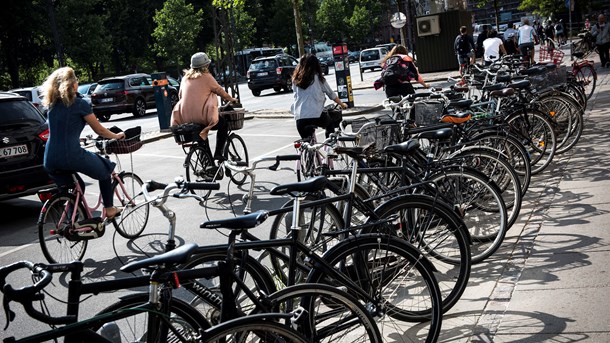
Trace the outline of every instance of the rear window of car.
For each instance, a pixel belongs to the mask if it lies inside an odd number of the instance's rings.
[[[22,123],[28,121],[42,123],[46,120],[41,115],[28,101],[22,100],[9,100],[7,101],[0,101],[0,125],[6,125]]]
[[[102,91],[119,90],[124,88],[124,82],[121,80],[118,80],[114,81],[100,82],[97,86],[95,90],[96,92],[98,91]]]
[[[12,93],[15,93],[27,98],[30,101],[32,101],[32,95],[31,91],[15,91]]]
[[[381,60],[379,50],[375,49],[375,50],[362,51],[361,56],[361,60],[364,61]]]
[[[274,69],[278,67],[277,62],[273,59],[269,59],[267,60],[263,60],[253,61],[251,65],[250,66],[249,70],[253,71],[262,70]]]

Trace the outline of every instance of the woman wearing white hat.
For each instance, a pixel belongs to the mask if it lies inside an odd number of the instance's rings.
[[[229,102],[238,102],[238,100],[229,95],[218,83],[208,70],[211,61],[207,55],[202,52],[198,52],[191,57],[191,62],[190,69],[184,71],[184,75],[181,82],[179,93],[180,99],[173,109],[171,120],[171,125],[175,125],[187,123],[193,123],[202,124],[204,128],[199,135],[203,140],[207,140],[207,136],[210,129],[217,130],[216,146],[215,148],[214,159],[218,160],[222,160],[222,150],[226,141],[228,133],[226,121],[218,113],[218,96]]]

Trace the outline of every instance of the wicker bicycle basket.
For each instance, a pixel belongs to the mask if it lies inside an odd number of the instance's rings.
[[[425,126],[433,124],[438,123],[442,117],[444,110],[444,103],[437,101],[429,101],[423,102],[414,102],[412,111],[413,115],[412,118],[418,126]]]
[[[245,111],[244,109],[233,109],[235,110],[224,111],[220,111],[220,115],[224,117],[227,123],[227,126],[230,131],[238,130],[243,128],[244,121]]]
[[[124,139],[113,141],[109,143],[105,146],[106,153],[111,154],[126,154],[134,152],[138,150],[142,147],[143,143],[141,141],[141,127],[137,126],[124,131],[125,137]],[[98,140],[97,145],[100,150],[104,147],[101,141],[102,140]]]

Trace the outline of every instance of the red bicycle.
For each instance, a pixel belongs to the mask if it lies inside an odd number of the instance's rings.
[[[585,54],[582,52],[575,52],[571,54],[573,59],[572,66],[572,72],[575,76],[578,81],[582,82],[586,93],[587,99],[590,99],[596,87],[597,76],[596,72],[594,68],[594,61],[585,59]]]

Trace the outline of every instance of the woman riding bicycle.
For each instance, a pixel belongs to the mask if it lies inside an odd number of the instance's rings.
[[[91,106],[77,93],[78,81],[72,68],[64,67],[53,72],[43,84],[43,104],[49,108],[47,116],[49,128],[49,138],[46,145],[44,157],[44,168],[59,187],[68,186],[73,183],[72,172],[79,172],[99,181],[99,186],[104,206],[104,215],[110,219],[120,214],[122,208],[113,207],[113,195],[111,179],[111,174],[115,166],[114,162],[86,150],[80,146],[80,135],[86,123],[90,126],[94,132],[105,138],[112,139],[124,139],[124,133],[114,133],[102,126],[92,111]],[[78,174],[75,174],[83,191],[85,184]]]
[[[190,69],[184,71],[179,94],[180,99],[173,109],[171,119],[171,125],[177,125],[187,123],[193,123],[202,124],[204,127],[198,136],[203,140],[207,140],[208,133],[210,129],[217,130],[216,145],[213,157],[220,162],[223,158],[223,148],[228,135],[228,127],[225,119],[219,116],[217,95],[229,102],[238,102],[238,100],[229,95],[218,83],[210,73],[208,69],[211,61],[207,55],[202,52],[198,52],[191,57],[191,62]]]
[[[296,120],[296,125],[301,138],[307,138],[315,135],[315,127],[325,127],[327,138],[339,124],[331,121],[329,115],[323,112],[325,100],[325,95],[343,108],[347,108],[347,104],[343,103],[325,80],[319,61],[315,55],[305,55],[300,60],[293,74],[294,101],[291,107],[291,112],[294,116]]]

